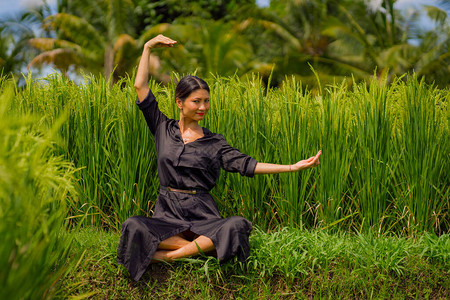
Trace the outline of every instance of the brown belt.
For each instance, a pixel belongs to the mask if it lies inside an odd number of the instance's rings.
[[[195,195],[196,194],[200,194],[209,193],[209,191],[201,189],[186,190],[178,189],[170,187],[160,186],[161,191],[162,190],[165,190],[173,192],[177,192],[182,193]]]

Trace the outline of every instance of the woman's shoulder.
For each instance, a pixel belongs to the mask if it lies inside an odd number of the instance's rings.
[[[209,138],[214,139],[220,141],[226,141],[224,136],[221,134],[210,131],[208,128],[204,127],[202,127],[202,128],[204,135],[205,138]]]

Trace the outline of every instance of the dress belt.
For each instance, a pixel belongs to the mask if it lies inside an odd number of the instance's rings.
[[[160,186],[161,191],[162,190],[165,190],[173,192],[177,192],[182,193],[195,195],[196,194],[202,194],[209,193],[209,191],[208,190],[200,189],[185,190],[173,188],[171,187]]]

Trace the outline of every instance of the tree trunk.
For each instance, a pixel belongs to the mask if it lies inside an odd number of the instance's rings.
[[[112,74],[114,66],[114,52],[113,47],[109,44],[108,44],[105,51],[104,62],[104,75],[106,80],[110,80],[110,85],[113,86],[114,82],[113,74]]]

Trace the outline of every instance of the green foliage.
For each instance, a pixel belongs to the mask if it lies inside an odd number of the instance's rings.
[[[199,22],[196,19],[192,20],[188,20],[183,24],[161,24],[150,29],[140,37],[140,44],[143,44],[149,39],[160,33],[177,40],[176,46],[174,48],[157,50],[153,52],[158,58],[158,62],[161,62],[161,68],[152,73],[156,74],[161,73],[168,74],[172,72],[184,74],[194,72],[199,76],[206,78],[212,77],[216,75],[225,76],[237,75],[241,77],[251,76],[251,74],[256,72],[265,76],[269,75],[272,65],[266,63],[262,63],[254,58],[253,50],[251,45],[242,33],[238,23],[225,23],[221,21],[203,21]],[[155,60],[154,56],[150,61]]]
[[[341,298],[345,299],[388,298],[400,299],[412,297],[442,299],[449,293],[449,262],[434,258],[449,252],[448,247],[449,235],[445,234],[439,237],[431,234],[422,235],[420,239],[407,239],[381,235],[372,232],[367,234],[330,233],[316,230],[310,231],[289,228],[267,233],[256,228],[250,237],[251,255],[247,263],[243,263],[233,260],[220,265],[215,257],[182,259],[178,262],[167,264],[152,264],[139,282],[134,282],[123,267],[114,263],[119,236],[117,233],[100,231],[94,228],[86,228],[76,233],[72,253],[85,253],[77,266],[69,275],[61,279],[62,287],[57,294],[61,297],[129,298],[204,299],[274,299]]]
[[[379,8],[369,1],[318,1],[312,0],[271,1],[271,7],[248,16],[251,23],[266,29],[265,38],[270,40],[269,44],[270,62],[276,64],[275,75],[277,81],[281,81],[286,74],[294,74],[310,86],[315,86],[314,77],[307,65],[312,64],[323,80],[329,83],[351,76],[358,80],[369,81],[375,69],[379,77],[389,74],[388,81],[392,77],[414,72],[420,77],[425,76],[428,83],[434,82],[441,87],[448,86],[449,71],[449,28],[446,11],[433,6],[426,7],[429,17],[438,25],[431,31],[422,30],[418,16],[420,9],[412,14],[408,19],[395,9],[393,0],[379,1]],[[262,61],[266,61],[262,55]]]
[[[134,0],[136,7],[135,11],[140,23],[138,27],[140,30],[147,26],[147,28],[162,23],[174,23],[182,19],[188,18],[188,17],[206,20],[216,20],[236,18],[243,6],[255,6],[254,0],[234,0],[230,1],[204,0],[191,1],[187,0],[159,0],[155,1],[141,0]]]
[[[449,91],[437,89],[413,77],[403,80],[396,80],[392,85],[373,79],[370,85],[358,84],[350,91],[345,84],[329,86],[315,93],[303,89],[301,83],[291,79],[280,89],[266,89],[259,78],[244,80],[234,77],[217,77],[209,81],[211,89],[211,109],[202,126],[224,135],[230,144],[260,161],[275,163],[290,164],[310,156],[322,149],[321,163],[318,168],[297,173],[259,176],[249,178],[223,172],[212,192],[224,216],[243,215],[262,228],[271,228],[289,225],[310,228],[323,228],[365,231],[394,232],[406,236],[413,236],[422,230],[440,234],[449,232],[449,217],[448,158],[449,140],[448,107]],[[78,197],[71,197],[68,202],[71,219],[76,220],[87,214],[87,222],[119,229],[122,222],[128,217],[138,214],[151,216],[159,188],[153,139],[138,108],[134,104],[136,97],[130,81],[123,81],[110,88],[104,78],[86,77],[83,85],[76,86],[57,76],[50,76],[44,85],[30,83],[16,98],[16,107],[24,114],[31,112],[44,117],[39,121],[50,129],[64,111],[70,111],[67,121],[62,124],[60,130],[61,141],[54,150],[57,155],[63,155],[81,170],[76,173]],[[178,118],[178,113],[173,102],[174,85],[162,86],[152,81],[150,85],[159,102],[159,106],[170,118]]]
[[[70,264],[67,251],[71,242],[71,237],[64,233],[66,211],[66,197],[75,195],[73,187],[73,165],[60,157],[53,154],[53,144],[59,127],[64,120],[64,115],[60,115],[51,126],[44,130],[38,125],[42,119],[29,111],[23,114],[17,113],[16,90],[13,82],[0,78],[0,232],[1,239],[0,252],[0,299],[37,299],[49,296],[56,282],[64,273]]]
[[[40,22],[39,17],[40,17],[39,12],[30,13],[29,11],[21,15],[14,18],[0,20],[0,76],[10,76],[17,80],[21,79],[19,75],[35,53],[28,44],[27,41],[35,36],[35,34],[32,29],[32,26],[38,22]]]
[[[246,76],[255,71],[266,80],[271,75],[271,83],[275,86],[281,85],[286,75],[294,75],[306,86],[318,87],[315,75],[310,69],[311,64],[326,84],[344,80],[351,84],[350,78],[360,81],[370,81],[375,69],[379,78],[386,76],[389,82],[396,76],[415,73],[418,77],[442,87],[448,86],[450,58],[448,49],[450,28],[446,11],[434,6],[425,6],[428,15],[437,25],[432,31],[421,30],[417,11],[408,16],[403,16],[395,8],[393,0],[382,1],[378,7],[364,0],[352,1],[317,0],[289,1],[272,1],[269,8],[259,8],[252,0],[214,1],[181,1],[166,0],[156,1],[136,0],[80,1],[63,0],[58,3],[58,13],[42,19],[43,37],[29,39],[30,45],[42,52],[31,60],[30,66],[52,65],[66,74],[70,71],[101,74],[115,82],[131,73],[147,40],[161,33],[179,41],[174,49],[154,51],[150,73],[161,82],[167,83],[171,71],[179,73],[197,72],[202,78],[212,75],[229,76],[235,74]],[[21,42],[16,49],[21,50],[25,47]],[[16,64],[14,59],[9,59],[9,63]]]
[[[431,234],[427,233],[421,236],[421,241],[424,246],[423,249],[422,254],[433,261],[440,263],[442,263],[444,267],[450,270],[449,261],[450,263],[450,235],[444,235],[437,237]]]
[[[177,51],[163,52],[166,68],[160,68],[160,58],[152,56],[156,70],[152,72],[163,81],[168,69],[183,73],[196,68],[200,74],[207,76],[211,73],[219,73],[225,76],[233,75],[237,71],[241,74],[257,70],[257,66],[253,66],[252,52],[244,38],[233,29],[233,23],[213,22],[210,18],[221,19],[228,12],[237,10],[237,3],[250,3],[246,0],[226,2],[218,1],[186,1],[182,4],[172,1],[143,2],[139,1],[87,1],[61,1],[58,6],[58,13],[50,16],[42,22],[42,27],[55,33],[56,37],[30,39],[30,44],[42,52],[29,63],[34,66],[52,64],[65,74],[70,70],[88,72],[96,75],[101,74],[115,82],[130,73],[137,63],[139,56],[146,41],[160,33],[168,34],[179,41]],[[190,19],[183,22],[174,22],[174,26],[161,22],[171,22],[175,18],[181,18],[185,16],[197,16],[199,19]],[[138,20],[147,18],[148,14],[154,15],[156,9],[158,17],[151,17],[144,27]],[[136,13],[137,18],[128,18],[132,13]],[[170,31],[166,31],[165,27],[172,27]]]

